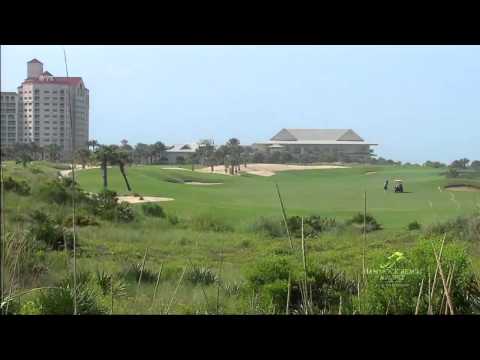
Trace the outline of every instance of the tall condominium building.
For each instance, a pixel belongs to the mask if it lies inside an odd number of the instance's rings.
[[[27,62],[27,77],[18,88],[18,128],[17,137],[18,141],[23,143],[34,142],[43,147],[53,144],[59,145],[62,150],[62,154],[64,158],[70,157],[72,150],[86,148],[89,136],[89,91],[85,86],[81,77],[56,77],[43,69],[43,64],[36,59]]]
[[[0,92],[0,116],[1,120],[0,133],[0,144],[3,146],[7,146],[15,144],[18,140],[17,136],[18,126],[18,95],[14,92]]]

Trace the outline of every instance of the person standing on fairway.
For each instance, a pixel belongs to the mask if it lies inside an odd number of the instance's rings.
[[[384,185],[384,191],[386,192],[388,189],[388,183],[389,183],[388,179],[386,179]]]

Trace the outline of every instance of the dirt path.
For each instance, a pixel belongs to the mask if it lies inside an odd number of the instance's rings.
[[[273,176],[277,172],[282,171],[303,170],[326,169],[330,169],[349,168],[345,166],[331,165],[300,165],[278,164],[247,164],[247,168],[241,165],[240,173],[244,173],[256,175],[261,176]],[[214,167],[214,173],[218,174],[231,175],[225,173],[225,169],[224,165],[218,165]],[[211,173],[211,167],[207,167],[198,170],[198,171],[207,173]]]

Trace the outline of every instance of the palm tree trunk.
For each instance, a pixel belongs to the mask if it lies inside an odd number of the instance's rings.
[[[107,162],[105,156],[102,160],[101,166],[103,173],[103,183],[104,189],[107,189],[108,187],[107,167]]]
[[[124,168],[124,164],[122,163],[119,164],[120,171],[123,177],[127,187],[128,191],[132,191],[132,190],[128,181]]]

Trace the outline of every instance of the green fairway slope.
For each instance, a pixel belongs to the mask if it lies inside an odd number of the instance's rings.
[[[133,166],[126,171],[134,192],[144,195],[172,197],[175,201],[162,205],[169,211],[185,217],[208,212],[225,218],[239,226],[250,223],[258,216],[280,216],[279,203],[274,184],[278,182],[284,201],[288,215],[298,215],[317,214],[345,219],[363,210],[364,193],[366,190],[368,212],[372,214],[387,228],[396,229],[405,227],[410,221],[417,220],[422,223],[427,223],[448,218],[464,212],[471,212],[480,201],[480,193],[470,192],[452,192],[442,189],[447,183],[440,170],[422,167],[402,167],[398,166],[376,167],[356,167],[343,169],[290,171],[280,172],[271,177],[262,177],[253,175],[231,176],[194,172],[187,170],[177,170],[165,169],[159,166]],[[95,192],[101,190],[102,186],[101,174],[99,168],[77,172],[79,184],[87,190]],[[111,168],[109,172],[109,188],[121,194],[127,194],[125,185],[118,168]],[[404,181],[406,193],[397,194],[392,191],[393,179],[400,179]],[[221,185],[203,186],[187,185],[181,181],[212,182],[222,183]],[[390,191],[384,192],[383,185],[386,178],[390,181]]]

